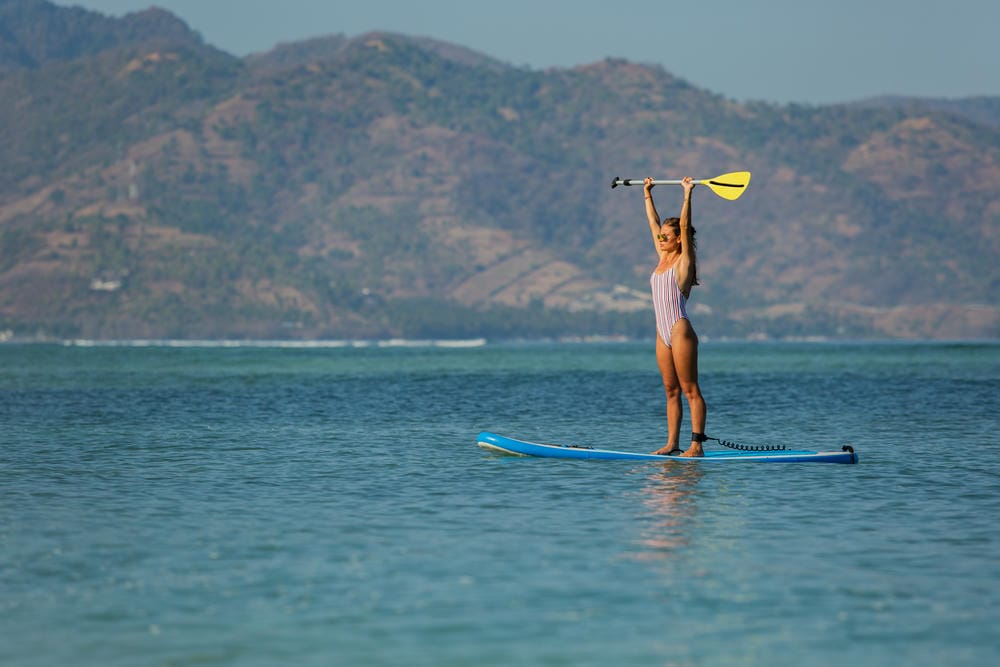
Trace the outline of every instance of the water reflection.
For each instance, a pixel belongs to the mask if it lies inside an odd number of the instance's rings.
[[[638,494],[641,501],[642,514],[638,523],[640,531],[634,545],[638,549],[626,555],[630,558],[641,561],[667,560],[675,552],[688,544],[690,524],[696,510],[696,487],[703,474],[700,465],[682,462],[652,466],[646,466],[637,471],[645,474],[647,478]]]

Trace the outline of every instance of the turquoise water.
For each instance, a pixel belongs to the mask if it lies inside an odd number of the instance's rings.
[[[816,450],[855,446],[861,464],[681,464],[525,459],[493,455],[474,446],[477,432],[648,451],[664,441],[663,397],[650,344],[493,344],[471,349],[347,347],[330,349],[0,346],[0,664],[7,665],[841,665],[985,665],[1000,657],[1000,344],[706,344],[702,348],[702,381],[709,408],[708,434],[748,442],[778,442]]]

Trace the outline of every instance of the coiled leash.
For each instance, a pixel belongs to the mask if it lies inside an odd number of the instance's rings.
[[[700,443],[710,440],[718,442],[721,446],[732,449],[744,451],[778,451],[787,449],[784,445],[772,445],[768,444],[760,445],[749,445],[707,436],[705,434],[692,432],[691,437],[692,441]]]

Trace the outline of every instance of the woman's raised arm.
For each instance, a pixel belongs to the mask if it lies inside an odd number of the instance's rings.
[[[657,254],[660,254],[660,248],[657,237],[660,232],[660,220],[658,216],[652,196],[651,191],[654,186],[652,182],[652,178],[648,177],[644,179],[644,197],[645,211],[649,225],[654,246],[657,250]]]

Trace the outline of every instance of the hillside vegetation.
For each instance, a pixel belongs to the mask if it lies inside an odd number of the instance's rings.
[[[707,92],[661,68],[612,59],[568,69],[534,70],[510,66],[460,46],[393,34],[322,37],[239,60],[206,44],[173,15],[155,9],[118,19],[35,0],[5,0],[0,7],[0,328],[19,337],[149,338],[539,337],[595,334],[652,337],[647,278],[655,259],[644,219],[640,188],[609,188],[612,176],[707,177],[738,169],[754,172],[749,191],[733,203],[696,188],[694,208],[701,280],[690,305],[698,332],[707,337],[786,336],[963,338],[1000,336],[997,259],[1000,212],[999,99],[948,100],[883,99],[838,106],[743,104]],[[681,190],[664,185],[655,190],[661,214],[675,214]]]

